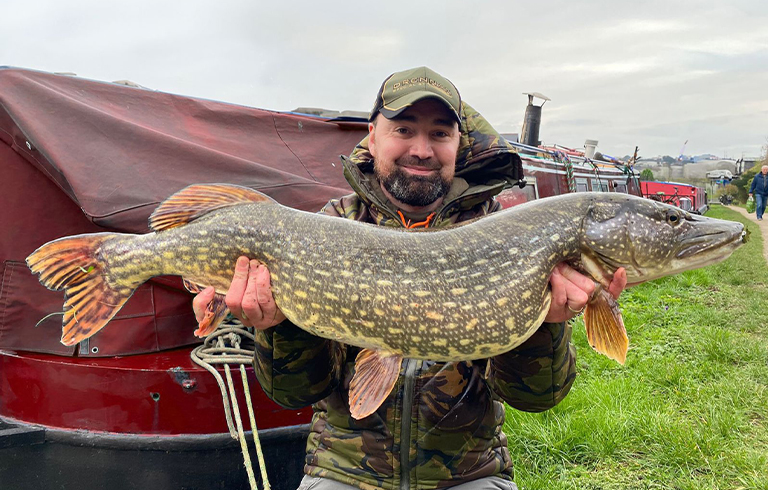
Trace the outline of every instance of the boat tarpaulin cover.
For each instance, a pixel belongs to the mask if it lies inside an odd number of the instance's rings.
[[[44,242],[67,235],[99,231],[148,232],[147,217],[163,199],[192,183],[234,183],[264,192],[283,204],[308,211],[318,211],[328,200],[351,192],[343,176],[339,155],[349,153],[365,134],[367,125],[258,109],[66,76],[13,68],[0,68],[0,191],[3,205],[0,212],[0,258],[3,267],[0,288],[0,348],[74,355],[107,356],[158,351],[198,342],[191,333],[195,328],[190,295],[182,290],[179,278],[157,278],[141,286],[109,326],[75,349],[60,345],[61,316],[54,315],[34,327],[42,317],[62,310],[63,293],[47,291],[27,269],[23,259]]]

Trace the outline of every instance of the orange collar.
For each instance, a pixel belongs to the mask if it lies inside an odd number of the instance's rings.
[[[405,217],[399,209],[397,212],[400,218],[403,225],[406,229],[411,229],[421,227],[428,228],[431,220],[435,217],[436,213],[433,212],[427,216],[426,220],[419,222],[415,223],[411,223],[411,219],[406,221]]]

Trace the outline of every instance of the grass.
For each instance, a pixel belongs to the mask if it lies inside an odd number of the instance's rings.
[[[631,345],[625,367],[591,351],[580,319],[574,325],[574,339],[578,352],[578,377],[568,397],[554,409],[536,415],[509,409],[505,426],[515,467],[516,481],[521,490],[735,489],[768,490],[768,268],[762,256],[763,241],[757,226],[736,213],[718,205],[708,215],[745,223],[751,231],[751,240],[723,263],[644,284],[623,292],[620,302]]]

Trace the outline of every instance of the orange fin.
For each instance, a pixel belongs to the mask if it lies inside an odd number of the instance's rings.
[[[182,281],[185,288],[188,291],[193,294],[198,294],[203,291],[207,287],[202,285],[186,279],[182,277]]]
[[[353,418],[357,420],[364,418],[376,411],[390,393],[398,378],[403,357],[401,355],[377,351],[369,349],[363,349],[356,358],[355,373],[350,383],[349,396],[350,411]]]
[[[207,305],[203,320],[198,323],[198,328],[193,334],[200,338],[204,338],[216,330],[229,313],[229,310],[225,302],[225,295],[216,293],[211,301]],[[186,289],[193,294],[198,294],[207,287],[183,278],[183,283]]]
[[[106,239],[120,236],[112,233],[98,233],[64,238],[52,241],[40,247],[26,259],[27,265],[34,274],[38,274],[40,282],[50,290],[64,290],[65,294],[62,338],[61,342],[65,345],[71,346],[95,334],[110,321],[135,291],[130,288],[119,291],[114,290],[107,284],[103,264],[98,257],[99,248]]]
[[[596,351],[624,365],[628,348],[628,338],[621,314],[616,299],[608,292],[601,289],[594,300],[588,303],[584,311],[584,322],[586,327],[587,337],[590,344]]]
[[[152,214],[149,219],[149,225],[152,230],[159,231],[183,225],[188,223],[212,211],[226,207],[240,204],[258,202],[276,202],[271,198],[259,192],[246,187],[228,184],[195,184],[187,187],[166,199]]]

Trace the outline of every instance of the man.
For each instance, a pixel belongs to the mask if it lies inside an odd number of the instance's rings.
[[[754,193],[756,208],[756,214],[757,220],[762,220],[763,215],[768,201],[768,165],[763,165],[760,173],[756,174],[751,184],[749,191],[749,196],[752,197]]]
[[[505,414],[503,400],[520,410],[541,411],[552,407],[565,397],[575,378],[575,358],[566,321],[582,311],[595,287],[594,282],[561,263],[550,279],[553,301],[544,323],[532,337],[513,351],[490,359],[443,363],[405,358],[398,381],[380,409],[358,421],[350,416],[348,385],[354,372],[355,358],[360,349],[316,337],[291,324],[276,306],[270,290],[269,273],[262,264],[240,257],[226,303],[234,315],[257,330],[255,372],[268,397],[287,407],[314,405],[315,411],[308,440],[304,480],[300,488],[326,489],[425,488],[454,487],[458,489],[515,488],[506,437],[502,431]],[[503,189],[519,166],[519,157],[477,112],[461,100],[453,83],[425,67],[394,74],[383,83],[370,116],[369,134],[344,161],[345,176],[356,193],[331,202],[321,211],[329,215],[395,227],[442,227],[500,210],[500,206],[492,197]],[[609,289],[616,298],[626,285],[626,273],[620,269]],[[194,304],[199,319],[213,292],[210,288],[196,297]]]

